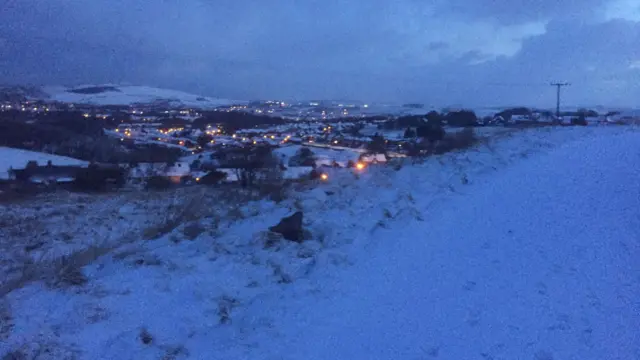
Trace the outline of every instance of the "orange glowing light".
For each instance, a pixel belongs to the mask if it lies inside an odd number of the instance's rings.
[[[361,170],[362,170],[366,167],[364,163],[360,162],[359,161],[356,165],[356,169]]]
[[[325,173],[324,173],[320,175],[320,178],[325,181],[328,180],[328,175]]]

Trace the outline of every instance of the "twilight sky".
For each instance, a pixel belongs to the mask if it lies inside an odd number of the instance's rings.
[[[277,0],[4,0],[0,14],[0,83],[24,83],[50,85],[73,85],[95,83],[125,83],[173,88],[206,95],[239,99],[272,98],[300,99],[321,98],[356,99],[370,101],[420,102],[436,106],[459,104],[467,106],[521,105],[554,106],[555,94],[548,82],[559,80],[573,83],[564,91],[566,104],[588,105],[640,106],[640,0]]]

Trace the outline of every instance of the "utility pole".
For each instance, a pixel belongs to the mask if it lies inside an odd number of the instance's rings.
[[[556,114],[556,120],[559,120],[560,116],[560,112],[561,92],[561,88],[565,86],[569,86],[571,84],[567,83],[563,83],[558,82],[554,83],[551,83],[551,86],[555,86],[557,89],[557,95]]]

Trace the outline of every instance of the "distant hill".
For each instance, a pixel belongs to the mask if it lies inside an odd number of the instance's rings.
[[[157,88],[146,86],[124,86],[107,84],[71,87],[55,86],[36,87],[28,86],[0,86],[0,101],[46,100],[67,103],[105,106],[110,105],[124,106],[131,105],[160,105],[168,107],[189,107],[203,109],[209,109],[236,104],[244,104],[248,102],[201,96],[175,90]]]
[[[40,87],[32,86],[0,86],[0,101],[8,101],[12,102],[19,101],[24,101],[32,99],[44,99],[48,98],[48,94],[43,91]]]
[[[160,104],[172,107],[192,107],[205,109],[236,104],[246,103],[243,101],[238,101],[200,96],[180,91],[143,86],[94,85],[88,85],[70,88],[58,87],[46,87],[42,90],[49,94],[51,100],[68,103],[102,105],[113,105]]]

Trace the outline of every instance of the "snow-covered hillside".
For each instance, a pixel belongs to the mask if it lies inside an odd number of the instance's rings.
[[[10,351],[41,359],[264,359],[638,359],[639,292],[640,222],[636,212],[640,205],[637,182],[640,175],[640,132],[630,127],[584,127],[505,131],[473,150],[437,156],[419,164],[372,166],[357,179],[350,173],[337,174],[319,187],[296,193],[279,204],[265,201],[251,202],[220,215],[199,219],[205,231],[188,241],[181,228],[154,240],[143,240],[131,226],[158,218],[160,209],[139,207],[144,194],[127,194],[118,199],[111,196],[93,201],[83,197],[81,211],[69,202],[61,211],[80,211],[74,218],[42,216],[47,236],[40,241],[56,241],[56,248],[41,243],[38,255],[66,245],[68,249],[109,237],[122,238],[126,245],[109,251],[83,269],[86,282],[76,272],[65,275],[81,285],[72,288],[25,281],[0,301],[0,356]],[[276,239],[265,230],[296,210],[304,211],[304,224],[313,239],[299,244]],[[1,211],[37,220],[42,207],[30,209],[23,205]],[[183,193],[165,201],[163,194],[151,194],[150,202],[168,201],[174,210]],[[199,196],[223,207],[224,193]],[[17,254],[24,248],[16,236],[9,244]],[[54,200],[49,198],[49,211],[56,211]],[[91,223],[99,213],[100,225]],[[5,224],[23,224],[16,220]]]
[[[592,138],[567,145],[519,164],[464,190],[464,195],[425,212],[425,222],[398,223],[381,229],[370,239],[379,245],[358,264],[336,279],[329,296],[288,309],[280,318],[286,344],[275,352],[293,359],[515,359],[640,359],[640,305],[637,300],[640,293],[640,218],[637,213],[640,208],[640,147],[638,134]],[[426,209],[432,198],[415,191],[414,196],[419,210]]]
[[[51,100],[70,103],[100,105],[121,105],[148,104],[162,102],[167,102],[172,106],[181,106],[201,108],[213,108],[228,105],[246,103],[243,101],[237,101],[225,99],[219,99],[195,95],[180,91],[143,86],[96,85],[90,85],[71,88],[59,87],[45,87],[44,91],[49,94]]]
[[[23,169],[29,161],[36,161],[40,165],[46,165],[50,160],[53,165],[63,166],[68,165],[88,165],[88,162],[68,157],[60,156],[56,155],[13,148],[4,147],[0,147],[0,179],[8,179],[9,177],[8,171],[10,168],[19,169]]]

